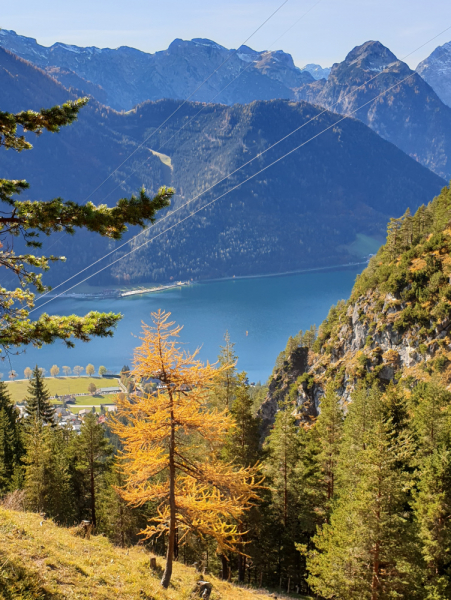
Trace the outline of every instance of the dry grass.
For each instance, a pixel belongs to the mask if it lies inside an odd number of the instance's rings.
[[[50,521],[41,522],[40,516],[36,514],[6,510],[0,506],[0,600],[61,600],[65,599],[92,600],[186,600],[197,597],[193,592],[200,575],[192,568],[175,562],[171,586],[164,591],[159,584],[159,576],[149,569],[149,553],[140,547],[124,549],[113,546],[104,536],[93,536],[89,541],[74,535],[72,530],[59,527]],[[204,577],[214,585],[211,600],[262,600],[271,597],[267,593],[238,587],[209,575]],[[163,560],[158,556],[157,565],[163,568]]]

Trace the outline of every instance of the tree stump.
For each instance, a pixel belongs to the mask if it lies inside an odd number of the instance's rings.
[[[92,531],[92,524],[89,520],[84,520],[81,522],[81,526],[83,531],[83,537],[88,540],[90,540],[90,536]]]
[[[199,589],[199,597],[204,599],[207,600],[209,599],[212,591],[212,587],[213,587],[211,583],[204,581],[198,581],[197,585]]]
[[[154,570],[157,568],[156,558],[154,557],[150,557],[150,567],[153,571]]]

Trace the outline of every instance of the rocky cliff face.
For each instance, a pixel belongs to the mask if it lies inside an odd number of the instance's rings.
[[[150,54],[128,47],[114,49],[90,47],[86,48],[58,43],[50,47],[41,46],[33,39],[18,35],[14,31],[0,30],[0,46],[44,69],[49,69],[52,75],[64,85],[73,80],[77,88],[86,91],[99,101],[118,110],[128,110],[147,100],[170,99],[187,99],[208,77],[208,81],[189,99],[194,101],[230,104],[251,102],[255,100],[295,99],[294,89],[315,79],[307,69],[302,70],[295,66],[291,55],[280,51],[269,51],[257,52],[246,46],[241,46],[237,51],[228,49],[210,40],[197,38],[190,41],[175,39],[167,50]],[[211,73],[220,66],[220,70],[210,77]],[[239,73],[239,79],[233,81]]]
[[[267,398],[260,408],[261,425],[262,437],[266,437],[272,424],[273,424],[279,403],[283,402],[288,396],[291,386],[297,382],[295,381],[308,370],[308,348],[304,347],[298,348],[288,356],[281,367],[275,371],[270,379]]]
[[[430,56],[423,61],[419,63],[416,70],[427,83],[431,86],[443,103],[451,107],[451,41],[434,50]]]
[[[360,381],[370,386],[376,383],[383,386],[407,377],[413,386],[418,381],[438,377],[446,387],[451,388],[451,230],[449,226],[451,215],[451,188],[444,188],[441,194],[425,208],[420,208],[413,218],[408,211],[403,218],[391,221],[387,242],[371,260],[369,265],[357,279],[350,300],[337,303],[320,327],[318,337],[308,357],[308,365],[299,379],[302,369],[287,366],[271,380],[268,395],[262,409],[267,431],[273,421],[280,399],[289,385],[295,384],[295,395],[290,388],[290,397],[295,398],[300,410],[309,415],[318,415],[322,397],[329,382],[333,382],[344,403],[349,402],[353,391]]]
[[[352,50],[343,62],[333,65],[327,81],[323,79],[300,87],[297,91],[297,98],[318,104],[341,114],[350,115],[361,120],[385,139],[393,143],[413,158],[436,173],[448,180],[451,176],[451,108],[443,103],[428,83],[379,42],[370,41]],[[374,102],[370,102],[385,90],[390,90]],[[365,82],[370,82],[364,87],[359,89]],[[378,73],[383,73],[375,79]]]

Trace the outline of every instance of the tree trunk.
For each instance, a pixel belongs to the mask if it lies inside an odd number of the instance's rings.
[[[120,499],[120,505],[119,503],[120,509],[120,525],[121,543],[121,547],[124,548],[125,546],[125,541],[124,520],[124,516],[123,514],[124,512],[122,499]]]
[[[90,466],[90,482],[91,504],[91,517],[92,523],[94,530],[96,527],[96,517],[95,494],[95,490],[94,467],[94,461],[92,443],[91,443]]]
[[[174,548],[174,559],[177,560],[178,560],[179,550],[179,545],[178,541],[179,539],[178,528],[175,529]]]
[[[168,587],[171,579],[173,563],[175,542],[176,522],[175,489],[175,463],[174,459],[175,449],[175,429],[173,407],[172,409],[173,401],[171,392],[169,392],[169,396],[171,405],[171,431],[169,449],[169,495],[170,517],[167,554],[166,557],[166,564],[161,583],[164,588]]]
[[[238,556],[238,579],[241,583],[245,581],[245,576],[246,560],[244,556],[240,554]],[[243,531],[243,525],[241,521],[238,528],[241,535]],[[240,546],[243,547],[242,543]]]
[[[226,554],[221,554],[222,570],[222,578],[223,580],[227,580],[228,576],[228,571],[229,569],[228,565],[228,561],[225,555]]]
[[[379,558],[379,542],[376,542],[375,552],[374,556],[373,565],[372,588],[372,597],[371,595],[372,600],[377,600],[378,596],[379,580],[379,565],[380,567]]]

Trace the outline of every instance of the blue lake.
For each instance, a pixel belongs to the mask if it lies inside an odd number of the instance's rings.
[[[43,309],[52,314],[85,314],[91,310],[120,312],[124,315],[113,338],[96,339],[89,343],[77,343],[75,348],[69,350],[60,342],[40,349],[28,348],[25,353],[11,357],[11,365],[22,378],[24,367],[37,365],[48,370],[53,364],[73,366],[92,363],[97,367],[103,365],[114,371],[131,362],[134,348],[138,345],[142,321],[151,323],[150,313],[160,308],[170,312],[177,323],[185,325],[180,338],[191,351],[201,345],[200,359],[215,361],[225,333],[229,332],[239,358],[238,369],[247,371],[250,381],[266,381],[271,372],[278,354],[285,347],[288,337],[308,328],[313,324],[319,325],[326,316],[331,305],[343,298],[348,298],[357,274],[362,270],[363,265],[342,270],[309,272],[289,275],[209,282],[150,294],[112,300],[90,300],[56,299]],[[5,361],[0,367],[6,377],[10,367]]]

